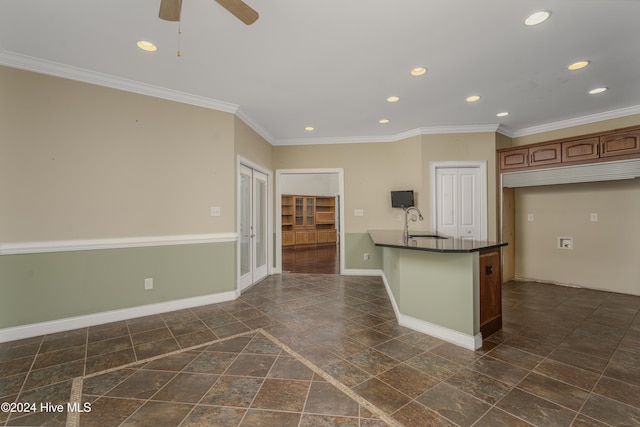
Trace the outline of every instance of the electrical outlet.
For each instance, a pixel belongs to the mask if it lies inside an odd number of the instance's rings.
[[[561,249],[565,249],[572,250],[573,248],[573,238],[571,237],[558,237],[558,248]]]
[[[219,207],[211,207],[210,209],[210,213],[212,217],[217,217],[221,216],[221,208]]]
[[[369,254],[370,253],[364,253],[364,260],[367,261],[370,259]]]
[[[362,209],[355,209],[354,212],[354,216],[364,216],[364,210]]]
[[[590,217],[591,222],[596,222],[600,219],[599,218],[597,213],[592,213],[591,212]]]
[[[528,214],[527,216],[527,220],[530,222],[534,221],[534,214]]]
[[[153,278],[145,278],[144,281],[144,288],[145,290],[149,290],[153,289]]]

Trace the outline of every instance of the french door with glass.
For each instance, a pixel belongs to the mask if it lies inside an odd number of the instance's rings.
[[[240,216],[239,220],[240,240],[240,292],[268,275],[268,233],[267,226],[268,175],[244,165],[240,165],[239,194]]]

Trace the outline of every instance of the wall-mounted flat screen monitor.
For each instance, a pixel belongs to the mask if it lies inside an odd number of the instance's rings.
[[[392,208],[408,208],[414,206],[414,194],[413,190],[405,190],[401,191],[391,191],[391,200]]]

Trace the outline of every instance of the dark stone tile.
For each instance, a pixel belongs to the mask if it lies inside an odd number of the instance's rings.
[[[34,361],[34,357],[24,357],[17,359],[8,361],[0,363],[0,378],[8,376],[12,376],[21,373],[25,373],[29,371]]]
[[[22,358],[29,357],[33,358],[39,350],[42,337],[37,337],[39,338],[35,341],[29,339],[4,343],[0,343],[0,367],[3,363]]]
[[[405,361],[423,352],[424,351],[407,343],[401,340],[397,339],[392,340],[375,346],[375,349],[399,361]]]
[[[428,335],[413,331],[412,331],[399,337],[398,339],[420,349],[426,351],[444,343],[444,341],[434,337]]]
[[[416,402],[414,401],[404,406],[392,415],[392,417],[404,426],[417,426],[450,427],[456,427],[456,425],[435,412]]]
[[[211,327],[211,329],[216,336],[223,338],[230,337],[239,334],[250,331],[251,330],[240,321],[235,321],[237,322],[230,323],[223,326],[217,327]]]
[[[177,336],[175,338],[181,348],[185,349],[187,348],[200,346],[211,343],[211,342],[216,340],[217,338],[211,331],[207,330],[202,330]]]
[[[325,347],[334,354],[340,357],[345,358],[350,356],[361,351],[365,350],[368,346],[349,337],[345,336],[341,336],[330,340],[326,340],[324,343]]]
[[[200,400],[218,378],[218,375],[200,374],[180,373],[168,383],[151,398],[153,400],[189,403],[198,403]]]
[[[589,392],[542,375],[535,373],[530,373],[525,379],[518,384],[519,388],[544,399],[551,401],[578,412],[589,395]]]
[[[43,353],[65,349],[71,347],[75,347],[85,345],[87,344],[87,334],[86,330],[69,331],[68,335],[61,334],[57,334],[49,336],[46,336],[40,348],[39,353]]]
[[[412,398],[416,397],[438,384],[440,381],[436,379],[404,364],[401,364],[377,376],[377,378]]]
[[[132,427],[145,426],[178,426],[184,418],[188,415],[193,408],[193,405],[174,403],[149,401],[142,406],[127,419],[126,425]]]
[[[162,318],[158,315],[153,315],[140,318],[130,319],[126,321],[131,334],[135,334],[152,330],[160,328],[166,328],[167,326]]]
[[[266,379],[251,404],[251,408],[282,411],[297,412],[302,412],[310,385],[310,381],[271,379]]]
[[[189,309],[184,309],[182,310],[173,311],[165,313],[161,313],[160,316],[165,322],[169,326],[179,324],[183,324],[195,321],[200,321],[196,314]]]
[[[546,359],[535,368],[535,372],[538,372],[550,377],[567,383],[586,390],[591,390],[598,380],[599,375],[594,372],[567,365],[563,363],[550,359]]]
[[[513,387],[495,379],[469,369],[463,369],[446,380],[447,383],[466,393],[482,400],[490,404],[494,404],[510,391]]]
[[[392,338],[382,333],[376,331],[372,329],[364,329],[349,335],[350,337],[363,344],[370,346],[375,346],[387,341]]]
[[[267,315],[263,315],[258,317],[247,320],[243,320],[242,323],[250,329],[253,330],[263,328],[274,325],[278,323],[278,321]]]
[[[56,413],[39,412],[26,415],[21,414],[17,417],[12,416],[9,421],[9,425],[14,426],[35,426],[62,427],[66,426],[66,420],[67,416],[66,412]]]
[[[358,418],[342,417],[338,416],[324,415],[317,415],[303,414],[299,426],[302,427],[334,426],[337,427],[360,427],[361,425]],[[382,425],[386,426],[386,423]]]
[[[11,395],[17,395],[21,388],[28,373],[21,373],[16,375],[5,377],[0,378],[0,399]]]
[[[275,361],[276,357],[277,356],[269,355],[240,354],[232,363],[227,370],[226,374],[231,375],[241,375],[248,376],[265,377],[268,373]]]
[[[262,427],[298,427],[300,422],[301,417],[301,413],[279,412],[251,409],[246,414],[239,427],[259,426]]]
[[[247,335],[245,336],[235,337],[211,344],[206,350],[207,351],[239,353],[246,347],[253,337],[253,335]]]
[[[68,363],[52,366],[38,370],[33,370],[30,372],[24,385],[24,389],[28,390],[41,387],[47,385],[65,381],[77,377],[84,375],[84,360],[77,360]]]
[[[136,361],[135,355],[132,348],[105,354],[89,358],[86,359],[86,367],[85,374],[88,375],[128,364]]]
[[[552,351],[556,349],[557,345],[548,341],[539,339],[534,339],[526,336],[518,335],[506,340],[504,344],[505,344],[523,351],[545,357],[549,355]]]
[[[134,346],[134,350],[137,358],[137,360],[142,360],[156,356],[173,352],[180,349],[178,343],[172,338],[164,340],[146,343]]]
[[[359,368],[344,360],[339,361],[323,367],[323,371],[327,373],[340,382],[348,387],[353,387],[371,378],[372,376]]]
[[[505,344],[503,344],[496,347],[487,353],[489,356],[520,367],[530,370],[536,367],[545,358],[542,356],[534,354],[515,348]]]
[[[106,394],[107,396],[137,399],[147,399],[154,395],[157,391],[169,382],[175,375],[175,373],[162,371],[158,371],[138,370]]]
[[[574,418],[576,413],[568,409],[518,389],[512,389],[501,401],[496,404],[497,407],[511,414],[532,424],[542,426],[569,426]]]
[[[161,370],[177,372],[182,370],[196,359],[201,353],[197,351],[186,351],[173,354],[168,356],[153,360],[143,365],[141,369]]]
[[[134,346],[136,346],[147,343],[152,342],[164,340],[172,338],[172,335],[169,329],[165,325],[163,327],[132,334],[131,337]]]
[[[95,401],[91,402],[91,412],[80,413],[80,425],[83,427],[90,427],[117,426],[127,419],[130,415],[144,404],[144,400],[123,399],[106,397],[103,397]]]
[[[314,372],[304,364],[293,357],[283,356],[282,355],[277,358],[268,375],[268,378],[290,379],[309,380],[313,379]]]
[[[409,397],[386,384],[376,378],[373,378],[353,388],[354,391],[367,400],[379,408],[389,413],[393,413],[394,412],[411,401]]]
[[[92,342],[89,343],[87,349],[87,357],[91,357],[99,355],[127,349],[133,347],[131,339],[129,335],[128,335],[115,338]]]
[[[180,426],[183,427],[222,427],[237,426],[245,415],[246,409],[226,407],[214,407],[199,405],[194,408],[194,409],[183,422]]]
[[[256,335],[242,351],[242,353],[247,354],[257,354],[278,355],[282,351],[281,347],[270,340],[260,335]]]
[[[123,336],[129,336],[129,330],[126,321],[119,321],[121,322],[116,322],[94,326],[88,328],[88,342],[90,343],[96,341],[98,341],[115,338]]]
[[[500,426],[509,427],[531,427],[531,424],[519,419],[514,416],[494,407],[487,412],[473,427],[496,427]]]
[[[196,320],[188,322],[180,323],[169,324],[168,327],[172,334],[177,337],[177,336],[190,333],[201,331],[208,331],[209,328],[199,319],[197,317]]]
[[[108,392],[126,379],[134,373],[137,372],[133,369],[121,369],[93,377],[83,379],[82,393],[86,394],[93,395],[103,395]]]
[[[520,367],[503,362],[488,356],[483,356],[483,357],[468,365],[469,368],[510,385],[515,385],[521,381],[528,373],[529,371]]]
[[[261,386],[264,379],[259,378],[228,376],[221,376],[218,380],[211,388],[207,394],[202,398],[201,404],[221,406],[230,406],[248,408]]]
[[[598,382],[593,391],[598,394],[607,398],[615,400],[635,407],[640,409],[640,386],[630,384],[603,376]]]
[[[441,380],[442,382],[454,374],[462,368],[462,366],[458,364],[437,355],[429,353],[423,353],[406,361],[405,363],[426,374]]]
[[[359,416],[359,404],[346,395],[330,383],[324,382],[313,382],[310,387],[307,399],[304,408],[304,412],[308,413],[330,415],[336,416],[355,417]]]
[[[640,365],[638,364],[632,367],[622,363],[613,362],[608,365],[603,374],[605,376],[624,382],[635,385],[640,386]]]
[[[188,372],[193,372],[215,374],[222,374],[231,364],[236,358],[236,354],[204,351],[194,358],[184,370]]]
[[[67,381],[29,390],[23,390],[16,401],[23,402],[49,402],[55,405],[60,404],[66,405],[70,398],[72,382],[71,380]]]
[[[565,364],[594,372],[599,374],[603,372],[608,363],[608,359],[604,359],[577,352],[564,348],[558,348],[549,355],[549,359],[555,360]]]
[[[611,425],[620,426],[636,426],[640,425],[640,409],[619,402],[599,395],[600,394],[592,393],[582,409],[581,413],[587,416]]]
[[[490,409],[490,405],[446,383],[441,383],[419,396],[416,401],[461,426],[470,426],[481,417],[484,413]]]
[[[369,348],[346,359],[350,364],[352,364],[374,376],[390,369],[398,365],[400,362],[372,348]]]

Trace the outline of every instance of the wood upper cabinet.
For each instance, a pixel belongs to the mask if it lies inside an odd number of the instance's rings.
[[[502,149],[498,150],[500,171],[505,173],[532,168],[547,168],[567,165],[603,162],[626,159],[640,158],[640,128],[636,127],[620,129],[604,133],[587,135],[576,138],[570,138],[518,147]]]
[[[529,166],[529,148],[523,148],[521,149],[516,149],[505,151],[500,152],[500,169],[503,170],[521,168]]]
[[[529,166],[533,166],[550,164],[559,163],[561,162],[561,143],[554,143],[541,146],[532,147],[528,149],[529,153]]]
[[[588,138],[564,142],[562,144],[562,162],[568,162],[590,160],[599,158],[599,146],[600,138],[596,137]]]
[[[640,153],[640,130],[636,130],[634,131],[620,133],[616,133],[600,137],[601,148],[600,157],[609,157]]]

